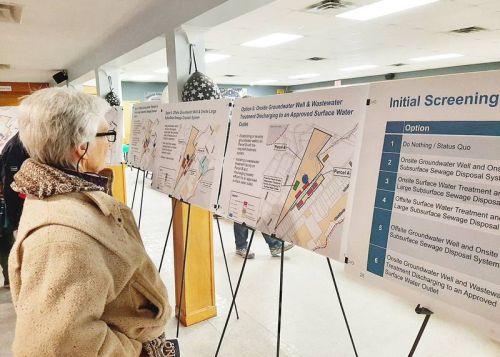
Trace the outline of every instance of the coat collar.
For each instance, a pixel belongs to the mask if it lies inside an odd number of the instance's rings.
[[[57,195],[78,192],[87,192],[104,191],[107,182],[107,178],[101,176],[78,173],[73,171],[61,170],[45,164],[42,164],[32,159],[28,159],[23,164],[20,170],[14,177],[14,181],[11,186],[14,191],[42,199]]]

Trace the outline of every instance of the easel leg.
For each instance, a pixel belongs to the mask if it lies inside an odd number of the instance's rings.
[[[230,274],[227,261],[224,245],[222,237],[220,225],[218,216],[215,216],[216,221],[218,229],[220,240],[221,245],[227,274],[230,288],[232,297],[234,298],[234,293]],[[237,318],[238,319],[239,319],[239,315],[236,303],[235,301],[235,311]]]
[[[166,239],[163,250],[159,266],[158,272],[161,272],[162,265],[164,258],[170,233],[174,217],[176,205],[177,205],[177,201],[175,198],[174,202],[171,218],[168,229]]]
[[[248,254],[250,251],[255,231],[252,228],[252,232],[251,236],[245,257],[239,277],[236,288],[235,293],[233,297],[230,309],[227,317],[225,323],[221,337],[219,341],[215,356],[217,357],[220,350],[221,345],[227,328],[228,323],[232,313],[232,310],[235,304],[235,300],[240,287],[241,281],[247,260],[248,260]]]
[[[131,209],[132,210],[133,210],[136,193],[137,185],[138,184],[139,172],[141,170],[137,169],[137,173],[135,183],[134,191],[132,200]]]
[[[334,275],[330,260],[328,257],[327,260],[329,268],[335,288],[338,299],[345,322],[354,351],[356,357],[358,356],[354,341],[351,332],[346,316],[343,306],[342,302]]]
[[[178,304],[177,317],[178,318],[177,325],[176,337],[177,339],[179,335],[180,317],[181,307],[182,303],[184,287],[185,283],[185,274],[187,255],[188,243],[190,222],[190,218],[191,204],[188,204],[188,212],[187,221],[186,234],[184,251],[184,255],[182,273],[181,285],[180,296]]]
[[[280,273],[280,279],[279,300],[279,311],[278,322],[277,343],[277,351],[276,353],[277,357],[279,357],[280,351],[280,344],[281,324],[282,306],[283,278],[284,256],[284,241],[281,241],[281,252]]]
[[[419,331],[415,341],[409,354],[408,357],[412,357],[417,347],[425,329],[430,317],[433,312],[424,307],[421,307],[419,303],[415,309],[416,314],[424,314],[426,315]]]
[[[144,169],[143,173],[143,177],[142,190],[140,202],[140,208],[138,224],[138,228],[140,229],[141,225],[142,212],[144,195],[144,191],[146,175],[146,171]]]

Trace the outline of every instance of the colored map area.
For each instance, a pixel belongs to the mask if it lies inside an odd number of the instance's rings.
[[[192,127],[186,147],[181,159],[180,169],[176,181],[176,185],[182,177],[184,177],[188,173],[189,169],[194,161],[196,152],[196,139],[199,133],[198,129]]]
[[[214,168],[217,163],[215,149],[217,133],[222,127],[209,125],[203,128],[198,128],[191,125],[184,125],[180,130],[178,138],[180,150],[179,163],[180,168],[175,181],[174,195],[188,201],[197,195],[197,199],[206,202],[208,208],[210,197],[214,175]]]
[[[270,126],[266,144],[273,147],[274,155],[264,173],[264,188],[266,192],[261,202],[257,222],[257,228],[265,232],[275,232],[275,236],[328,256],[335,250],[340,241],[345,212],[355,142],[358,129],[357,125],[341,133],[333,132],[317,126],[302,124]],[[276,182],[282,183],[276,188]]]
[[[0,150],[2,150],[6,143],[16,134],[18,130],[17,115],[18,112],[17,107],[0,107]]]
[[[324,166],[322,159],[318,157],[319,154],[331,137],[332,136],[317,129],[314,129],[307,146],[294,179],[287,198],[280,214],[277,224],[279,224],[288,213],[296,206],[299,211],[307,200],[314,192],[324,179],[324,177],[320,174]]]
[[[157,129],[159,125],[159,119],[150,119],[148,118],[142,123],[141,128],[141,132],[142,134],[139,149],[138,157],[136,161],[139,163],[139,167],[144,168],[151,168],[154,162],[156,156],[157,134]]]

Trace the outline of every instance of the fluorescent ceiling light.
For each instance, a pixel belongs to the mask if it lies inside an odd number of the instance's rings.
[[[431,61],[449,59],[462,57],[465,55],[454,53],[450,53],[448,54],[444,54],[428,56],[412,58],[411,61],[423,62],[427,61]]]
[[[205,56],[205,63],[211,63],[219,61],[226,59],[230,57],[231,56],[226,54],[212,53],[206,53]]]
[[[440,0],[383,0],[349,11],[336,15],[338,17],[355,20],[364,21],[376,18],[417,7],[436,2]]]
[[[340,71],[349,72],[359,71],[371,69],[379,67],[376,65],[358,65],[360,66],[355,66],[343,68],[340,69]]]
[[[152,79],[155,77],[152,75],[137,75],[130,77],[130,80],[133,81],[147,81]]]
[[[241,46],[250,47],[257,47],[262,48],[269,47],[281,44],[302,38],[304,36],[300,35],[283,33],[273,33],[273,34],[266,36],[250,41],[241,44]]]
[[[264,80],[255,81],[250,83],[250,85],[264,85],[277,82],[277,80],[268,79],[264,79]]]
[[[289,79],[307,79],[317,77],[321,74],[315,73],[305,73],[307,74],[303,74],[297,75],[289,76]]]
[[[168,67],[164,67],[154,71],[155,73],[164,74],[168,74]]]

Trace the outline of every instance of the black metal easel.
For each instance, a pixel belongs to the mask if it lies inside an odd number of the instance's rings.
[[[276,356],[279,357],[280,353],[281,331],[282,310],[283,292],[283,282],[285,242],[273,235],[271,236],[275,239],[279,239],[281,242],[280,272],[279,304],[278,311],[277,345]],[[255,229],[249,228],[252,229],[252,234],[248,245],[246,254],[240,273],[236,289],[234,293],[232,302],[217,348],[215,355],[217,357],[219,353],[225,334],[229,320],[231,316],[233,307],[235,304],[235,300],[239,290],[243,274],[246,264],[255,232]],[[329,268],[332,278],[339,303],[350,338],[355,356],[358,357],[358,355],[352,335],[349,325],[342,302],[336,281],[329,257],[327,259]]]
[[[285,243],[283,240],[279,239],[272,235],[273,238],[281,241],[280,274],[279,302],[278,315],[277,342],[277,347],[276,356],[279,357],[280,351],[281,322],[282,312],[283,283],[284,259],[284,247]],[[235,300],[240,287],[241,281],[248,257],[255,232],[251,227],[252,232],[245,257],[239,277],[235,292],[234,292],[231,306],[226,319],[224,327],[217,349],[215,356],[218,356],[227,327],[230,318],[232,313],[233,306],[235,306]],[[242,224],[246,226],[245,222]]]
[[[135,168],[137,169],[136,182],[135,180],[134,190],[131,207],[131,210],[133,210],[135,201],[137,187],[138,183],[139,175],[140,172],[143,172],[143,177],[141,194],[140,199],[140,206],[138,222],[138,228],[140,229],[141,225],[142,215],[143,204],[144,196],[145,180],[147,175],[147,171],[139,168]]]
[[[227,274],[232,297],[236,296],[235,295],[233,289],[232,282],[228,266],[225,250],[219,221],[219,217],[218,215],[214,215],[217,224],[220,240],[222,250],[226,269]],[[237,307],[235,301],[235,310],[237,318],[238,319],[239,319],[239,315]]]
[[[433,313],[433,312],[428,309],[424,307],[421,307],[419,303],[415,309],[415,312],[420,315],[425,315],[425,317],[420,329],[418,333],[408,357],[412,357],[413,356],[416,349],[422,336],[430,317]]]
[[[185,279],[185,270],[187,258],[187,245],[189,234],[190,214],[191,208],[191,204],[187,202],[182,199],[175,199],[173,196],[169,195],[169,197],[174,199],[173,209],[165,242],[158,270],[160,273],[162,267],[167,246],[174,217],[176,207],[178,202],[185,203],[189,205],[186,231],[186,237],[183,260],[183,263],[180,301],[178,308],[177,317],[178,315],[176,338],[179,334],[180,312],[180,308],[182,301]],[[232,296],[234,297],[232,282],[230,275],[221,232],[219,221],[217,215],[214,216],[216,220],[218,228],[225,265]],[[235,303],[237,318],[239,319],[237,308]]]
[[[280,273],[280,280],[279,299],[279,303],[278,322],[277,343],[277,354],[276,352],[277,357],[279,357],[280,351],[280,344],[281,324],[282,306],[283,278],[284,256],[284,247],[285,243],[282,239],[281,242],[281,252]]]
[[[343,305],[338,288],[336,281],[331,263],[329,258],[326,258],[328,263],[329,268],[334,285],[337,296],[339,303],[343,316],[349,335],[354,352],[355,356],[358,357],[358,355],[353,338],[351,332],[349,325],[344,309]]]
[[[176,205],[178,200],[174,199],[174,202],[171,217],[169,225],[165,242],[161,258],[158,270],[159,274],[161,271],[161,270],[165,254],[167,245],[169,238],[172,225],[174,217]],[[170,198],[174,198],[170,195],[169,196]]]
[[[133,210],[136,194],[137,187],[139,175],[140,170],[139,168],[135,168],[137,169],[137,173],[135,182],[134,191],[132,199],[131,209]],[[135,167],[131,166],[132,169]]]
[[[252,232],[243,263],[238,280],[235,292],[233,296],[231,305],[225,323],[221,337],[219,341],[215,356],[217,357],[219,353],[229,320],[231,316],[233,308],[235,305],[235,300],[240,287],[241,281],[248,258],[248,254],[250,250],[252,244],[255,231],[253,228],[249,228],[253,231]],[[246,226],[245,222],[242,224]]]

